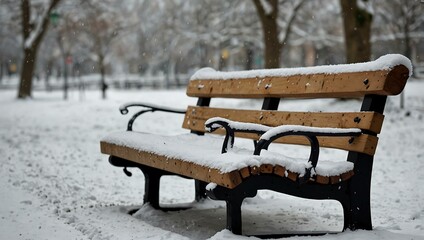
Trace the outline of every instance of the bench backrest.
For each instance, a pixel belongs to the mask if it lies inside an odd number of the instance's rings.
[[[204,132],[204,122],[211,117],[222,117],[237,121],[256,123],[272,126],[289,124],[319,127],[344,128],[360,128],[364,133],[357,137],[319,137],[320,146],[374,155],[378,140],[377,134],[381,131],[384,117],[383,112],[387,96],[401,93],[410,75],[410,63],[408,59],[400,55],[387,55],[377,60],[366,63],[305,68],[262,70],[231,72],[216,72],[209,69],[198,71],[192,78],[187,88],[187,95],[199,98],[197,106],[189,106],[184,120],[183,127],[196,132]],[[301,98],[362,98],[362,107],[355,112],[301,112],[277,111],[279,103],[282,98],[296,99]],[[211,98],[264,98],[262,110],[245,110],[208,107],[210,102]],[[307,139],[302,137],[287,137],[279,139],[280,143],[308,145]],[[238,137],[258,139],[257,134],[241,133]]]

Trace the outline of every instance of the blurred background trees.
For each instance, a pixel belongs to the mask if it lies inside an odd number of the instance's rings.
[[[21,25],[23,55],[21,67],[20,82],[18,93],[18,98],[25,98],[31,96],[32,88],[32,81],[34,73],[38,50],[46,32],[49,24],[50,15],[52,11],[61,0],[52,0],[45,4],[38,2],[31,4],[31,0],[21,0],[20,5]]]
[[[297,0],[236,0],[232,1],[216,0],[180,0],[158,1],[136,0],[117,1],[109,0],[0,0],[0,79],[0,87],[5,86],[5,79],[20,78],[19,97],[31,96],[31,85],[49,89],[62,88],[66,99],[68,89],[98,88],[102,90],[102,96],[106,98],[106,88],[111,87],[171,87],[184,85],[195,70],[202,67],[211,67],[221,70],[237,70],[261,68],[290,67],[345,63],[371,60],[388,53],[401,53],[410,58],[418,69],[424,64],[424,4],[419,0],[397,0],[389,1],[367,0],[317,0],[313,1]]]
[[[353,63],[369,61],[371,58],[371,26],[373,17],[372,10],[370,11],[370,5],[368,0],[361,1],[353,0],[340,0],[340,3],[342,11],[344,34],[346,54],[346,59],[347,63]]]

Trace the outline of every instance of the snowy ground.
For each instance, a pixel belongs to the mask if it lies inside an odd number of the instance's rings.
[[[132,169],[133,177],[129,178],[124,175],[121,169],[113,167],[107,162],[107,156],[100,154],[99,139],[109,132],[125,129],[128,116],[120,116],[118,106],[127,101],[144,101],[183,109],[187,104],[195,104],[195,100],[185,96],[184,90],[160,91],[110,91],[108,100],[100,100],[100,92],[88,90],[82,98],[77,92],[71,92],[70,101],[63,101],[61,92],[35,92],[32,100],[19,101],[15,99],[16,91],[2,90],[0,97],[0,239],[224,239],[245,239],[225,231],[225,209],[223,203],[209,200],[200,204],[193,204],[193,209],[181,212],[165,213],[140,205],[143,195],[144,181],[142,173]],[[424,81],[409,81],[406,91],[406,110],[399,109],[399,97],[391,98],[386,109],[386,117],[374,165],[372,185],[372,201],[373,231],[348,231],[340,234],[317,237],[311,239],[424,239],[424,137]],[[245,200],[243,207],[244,233],[273,233],[314,230],[340,231],[342,227],[342,208],[337,202],[303,200],[262,190],[256,198]],[[135,129],[143,127],[146,131],[164,134],[174,134],[186,132],[180,128],[183,116],[163,113],[148,113],[135,125]],[[165,204],[193,202],[193,181],[172,177],[165,177],[162,182],[161,201]],[[334,101],[321,100],[281,103],[287,109],[323,109],[334,108]],[[218,99],[214,104],[247,108],[259,108],[260,102],[249,100],[227,102]],[[357,100],[340,102],[339,110],[352,109]],[[342,153],[324,150],[323,155],[328,158],[336,158]],[[129,210],[142,207],[133,217],[127,214]],[[299,153],[298,149],[287,148],[289,153]],[[309,237],[295,237],[295,239],[309,239]]]

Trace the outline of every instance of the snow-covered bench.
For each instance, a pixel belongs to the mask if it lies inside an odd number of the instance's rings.
[[[110,155],[109,161],[112,165],[123,167],[126,174],[131,175],[126,167],[139,167],[145,175],[145,190],[144,203],[148,203],[155,208],[161,209],[159,202],[159,178],[164,175],[177,175],[195,179],[196,201],[208,196],[213,199],[227,201],[227,228],[236,234],[242,234],[241,213],[241,203],[247,197],[254,197],[259,189],[267,189],[295,196],[312,199],[334,199],[342,203],[344,214],[344,229],[372,229],[370,207],[370,188],[373,159],[384,117],[383,113],[387,96],[399,94],[403,89],[412,71],[410,60],[400,55],[386,55],[374,61],[365,63],[302,68],[222,72],[206,69],[199,70],[192,76],[187,88],[187,95],[198,98],[197,106],[190,106],[183,110],[173,109],[138,103],[126,104],[120,108],[121,113],[126,114],[129,107],[140,106],[144,109],[135,114],[128,124],[128,131],[112,133],[101,140],[101,152]],[[353,98],[363,98],[360,110],[349,112],[294,112],[277,110],[280,100],[284,98],[296,99],[311,98]],[[163,136],[155,134],[132,131],[132,124],[139,115],[151,111],[162,111],[185,114],[183,125],[190,133],[174,136]],[[262,110],[249,110],[209,107],[211,98],[256,98],[263,99]],[[304,160],[294,159],[272,151],[265,151],[272,142],[291,144],[310,145],[310,158]],[[348,151],[346,161],[336,162],[319,160],[319,148],[333,148]],[[239,137],[254,139],[254,147],[246,149],[233,146],[234,139]],[[204,133],[207,131],[226,135],[223,139],[220,135]]]

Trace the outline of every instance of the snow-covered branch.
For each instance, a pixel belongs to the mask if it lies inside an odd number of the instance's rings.
[[[34,47],[34,44],[38,45],[44,33],[47,29],[48,24],[50,19],[50,15],[52,11],[60,1],[61,0],[52,0],[45,4],[44,10],[41,15],[36,18],[35,22],[23,23],[25,27],[23,28],[28,27],[31,28],[23,31],[29,33],[26,38],[24,34],[24,48],[30,48]],[[22,7],[30,7],[30,0],[23,0],[22,3]],[[29,18],[24,17],[24,21],[29,20]],[[35,28],[30,27],[31,26],[35,26]],[[30,11],[29,8],[28,11]]]

